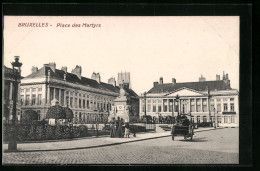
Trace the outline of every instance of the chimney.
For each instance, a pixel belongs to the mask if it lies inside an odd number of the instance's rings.
[[[64,81],[66,81],[66,74],[64,74]]]
[[[76,67],[70,72],[73,74],[77,75],[77,76],[80,80],[81,78],[82,69],[81,66],[76,65]]]
[[[225,78],[225,74],[223,70],[223,80],[227,79]]]
[[[219,81],[220,79],[220,75],[216,75],[216,81]]]
[[[176,84],[176,79],[174,78],[172,78],[172,83],[175,84]]]
[[[101,77],[99,73],[97,73],[96,76],[96,80],[100,85],[101,79]]]
[[[157,82],[153,82],[153,85],[154,87],[160,83]]]
[[[160,77],[160,84],[163,84],[163,77]]]
[[[66,66],[62,66],[61,70],[63,70],[66,74],[67,72],[67,67]]]
[[[114,86],[115,88],[116,84],[115,77],[110,77],[112,78],[108,79],[108,84],[110,84]]]
[[[38,71],[38,67],[33,66],[31,70],[31,73],[36,73]]]
[[[45,64],[44,63],[44,67],[50,67],[55,74],[56,64],[55,62],[51,62],[53,63]]]
[[[228,74],[226,74],[226,80],[229,80]]]
[[[199,77],[199,82],[203,82],[207,80],[206,79],[205,76],[204,78],[202,74],[200,78]]]

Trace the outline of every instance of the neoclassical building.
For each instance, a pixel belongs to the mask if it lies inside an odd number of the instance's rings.
[[[81,66],[77,66],[70,72],[72,73],[67,72],[67,67],[62,67],[60,70],[56,68],[56,63],[43,64],[45,65],[40,69],[36,67],[32,67],[32,71],[30,75],[27,76],[21,80],[21,86],[20,90],[21,104],[22,111],[29,109],[32,109],[38,112],[40,121],[46,117],[46,113],[50,105],[52,100],[57,100],[61,106],[66,106],[72,109],[74,116],[74,120],[81,122],[101,113],[104,114],[109,114],[110,106],[114,104],[114,99],[119,96],[119,92],[120,88],[116,84],[115,78],[110,78],[107,83],[101,82],[101,77],[99,73],[92,73],[91,79],[81,76],[82,70]],[[126,92],[129,93],[132,98],[138,101],[139,99],[138,95],[132,90],[126,87]],[[139,106],[135,108],[139,111]],[[140,104],[137,102],[138,106]]]
[[[224,79],[220,80],[220,75],[216,75],[216,81],[207,81],[202,75],[199,79],[199,82],[191,82],[177,83],[175,78],[172,79],[172,83],[163,83],[163,79],[161,76],[159,83],[154,81],[154,86],[145,94],[147,95],[142,94],[140,98],[140,116],[144,115],[146,109],[146,115],[150,115],[157,118],[160,113],[163,116],[172,116],[176,117],[179,114],[192,114],[192,122],[196,123],[205,122],[209,122],[211,117],[213,123],[217,119],[218,124],[221,126],[239,126],[239,94],[238,90],[230,88],[230,81],[227,74],[223,74],[223,78]]]
[[[9,68],[5,66],[4,65],[3,71],[4,77],[3,85],[3,89],[1,90],[5,91],[3,93],[4,96],[3,107],[2,109],[4,110],[3,120],[6,121],[10,120],[12,119],[13,99],[14,88],[13,83],[15,81],[13,73],[13,69]],[[18,94],[16,103],[18,104],[16,105],[17,111],[17,116],[18,122],[20,119],[20,114],[21,110],[20,101],[20,92],[19,94],[20,88],[20,79],[18,79]]]

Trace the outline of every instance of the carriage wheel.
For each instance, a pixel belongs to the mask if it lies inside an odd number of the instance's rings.
[[[172,141],[174,141],[174,134],[172,134]]]

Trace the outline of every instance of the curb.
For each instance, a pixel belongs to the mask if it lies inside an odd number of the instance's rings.
[[[92,148],[103,147],[117,145],[125,144],[135,142],[148,140],[162,138],[171,136],[171,134],[167,135],[165,135],[154,137],[141,139],[133,140],[124,142],[108,143],[110,144],[97,145],[86,147],[78,147],[72,148],[56,149],[40,150],[22,150],[14,151],[16,152],[4,150],[5,153],[9,153],[26,152],[39,152],[56,151],[60,151],[71,150],[88,149]],[[219,129],[224,129],[224,127],[222,128],[222,127],[220,128],[210,128],[212,129],[194,131],[194,133],[199,132],[215,130]],[[97,138],[99,138],[98,136]]]

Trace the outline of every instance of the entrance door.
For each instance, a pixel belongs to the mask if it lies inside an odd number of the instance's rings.
[[[188,100],[182,100],[181,105],[181,113],[185,113],[184,114],[188,113]]]

